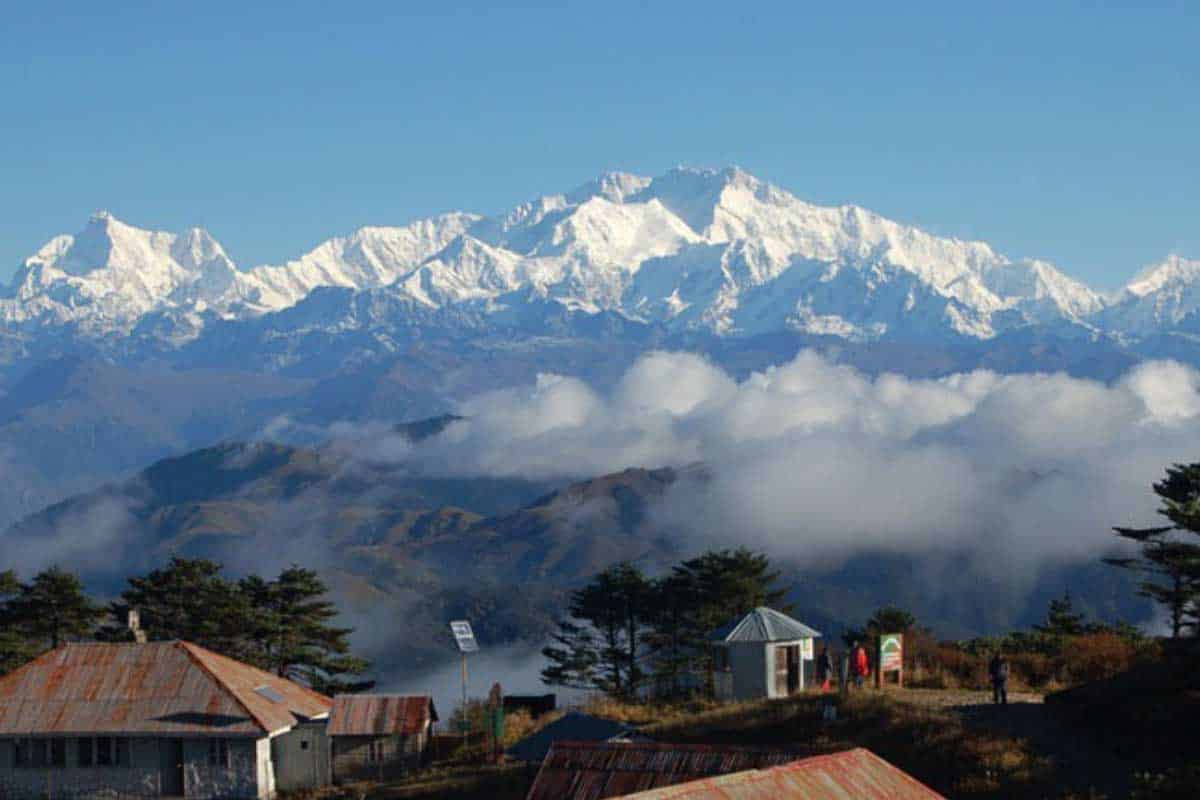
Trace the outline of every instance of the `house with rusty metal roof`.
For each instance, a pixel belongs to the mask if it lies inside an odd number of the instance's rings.
[[[666,744],[646,742],[560,742],[554,742],[543,761],[526,800],[599,800],[731,773],[786,764],[799,758],[799,752],[783,748]]]
[[[62,646],[0,678],[0,795],[7,800],[54,796],[80,798],[112,796],[206,798],[270,798],[277,790],[328,784],[328,763],[320,762],[321,742],[333,700],[294,682],[184,641],[139,643],[81,643]]]
[[[742,700],[785,697],[802,690],[813,675],[814,640],[822,636],[819,632],[783,613],[767,607],[758,607],[713,632],[709,638],[713,651],[713,685],[716,698],[726,700]]]
[[[859,748],[843,752],[801,759],[782,766],[738,772],[625,795],[626,800],[845,800],[945,800],[942,796],[903,771],[866,749]]]
[[[333,781],[339,783],[357,780],[394,778],[421,765],[425,760],[433,726],[438,716],[431,697],[379,694],[356,694],[335,696],[327,728],[331,748]]]

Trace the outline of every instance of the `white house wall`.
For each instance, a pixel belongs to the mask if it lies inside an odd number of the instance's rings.
[[[0,796],[19,798],[24,797],[55,797],[68,792],[82,800],[91,796],[104,797],[113,790],[136,795],[151,796],[159,793],[159,766],[157,740],[132,737],[129,745],[130,765],[126,767],[118,766],[19,768],[12,767],[14,744],[13,739],[0,739]],[[78,764],[78,741],[76,737],[66,737],[65,752],[67,765]]]
[[[189,800],[224,800],[228,798],[250,799],[269,796],[259,792],[258,775],[258,742],[251,738],[228,739],[230,767],[208,765],[209,739],[193,739],[185,739],[183,743],[185,794]]]
[[[331,766],[330,739],[326,733],[326,720],[299,725],[287,732],[270,739],[270,753],[275,772],[275,788],[281,792],[329,785],[331,781]]]

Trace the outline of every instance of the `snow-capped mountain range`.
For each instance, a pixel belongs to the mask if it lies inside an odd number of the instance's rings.
[[[171,347],[195,339],[214,321],[256,319],[299,306],[323,286],[382,295],[419,313],[462,309],[485,319],[531,304],[583,314],[610,312],[639,323],[730,337],[789,331],[871,341],[895,335],[954,336],[983,340],[1026,326],[1065,326],[1083,334],[1133,340],[1178,328],[1200,307],[1200,262],[1174,256],[1140,274],[1118,295],[1106,297],[1041,260],[1012,260],[983,243],[938,237],[855,206],[825,207],[811,204],[738,169],[706,170],[678,168],[654,179],[612,172],[567,194],[540,197],[496,218],[455,212],[397,227],[368,227],[328,241],[294,261],[240,270],[211,235],[199,228],[178,234],[142,230],[100,211],[79,234],[57,236],[24,262],[0,298],[0,321],[25,335],[66,327],[73,335],[98,340],[151,329]]]

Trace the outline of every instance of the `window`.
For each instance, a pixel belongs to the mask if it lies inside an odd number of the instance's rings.
[[[48,743],[46,739],[31,739],[31,766],[35,767],[44,767],[48,766]]]
[[[50,751],[50,766],[55,767],[66,767],[66,740],[61,738],[50,739],[49,747]]]
[[[368,743],[368,763],[379,763],[383,761],[383,740],[373,740]]]
[[[30,746],[28,740],[18,739],[14,741],[13,762],[14,768],[21,768],[30,766]]]
[[[214,766],[228,768],[230,764],[228,745],[228,740],[219,738],[209,739],[208,764]]]
[[[77,740],[77,754],[78,766],[83,767],[91,767],[94,763],[94,752],[93,739],[89,738],[81,738]]]
[[[129,740],[125,738],[118,738],[114,740],[115,742],[115,765],[122,767],[130,767],[130,753]]]
[[[98,737],[95,741],[95,762],[97,766],[113,766],[113,740],[109,737]]]
[[[717,671],[729,671],[730,667],[729,652],[727,648],[723,647],[715,647],[713,650],[713,655],[714,669]]]

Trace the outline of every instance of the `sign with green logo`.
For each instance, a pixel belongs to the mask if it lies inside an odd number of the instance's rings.
[[[880,663],[879,668],[881,672],[900,671],[902,667],[903,657],[902,634],[882,634],[880,642]]]

